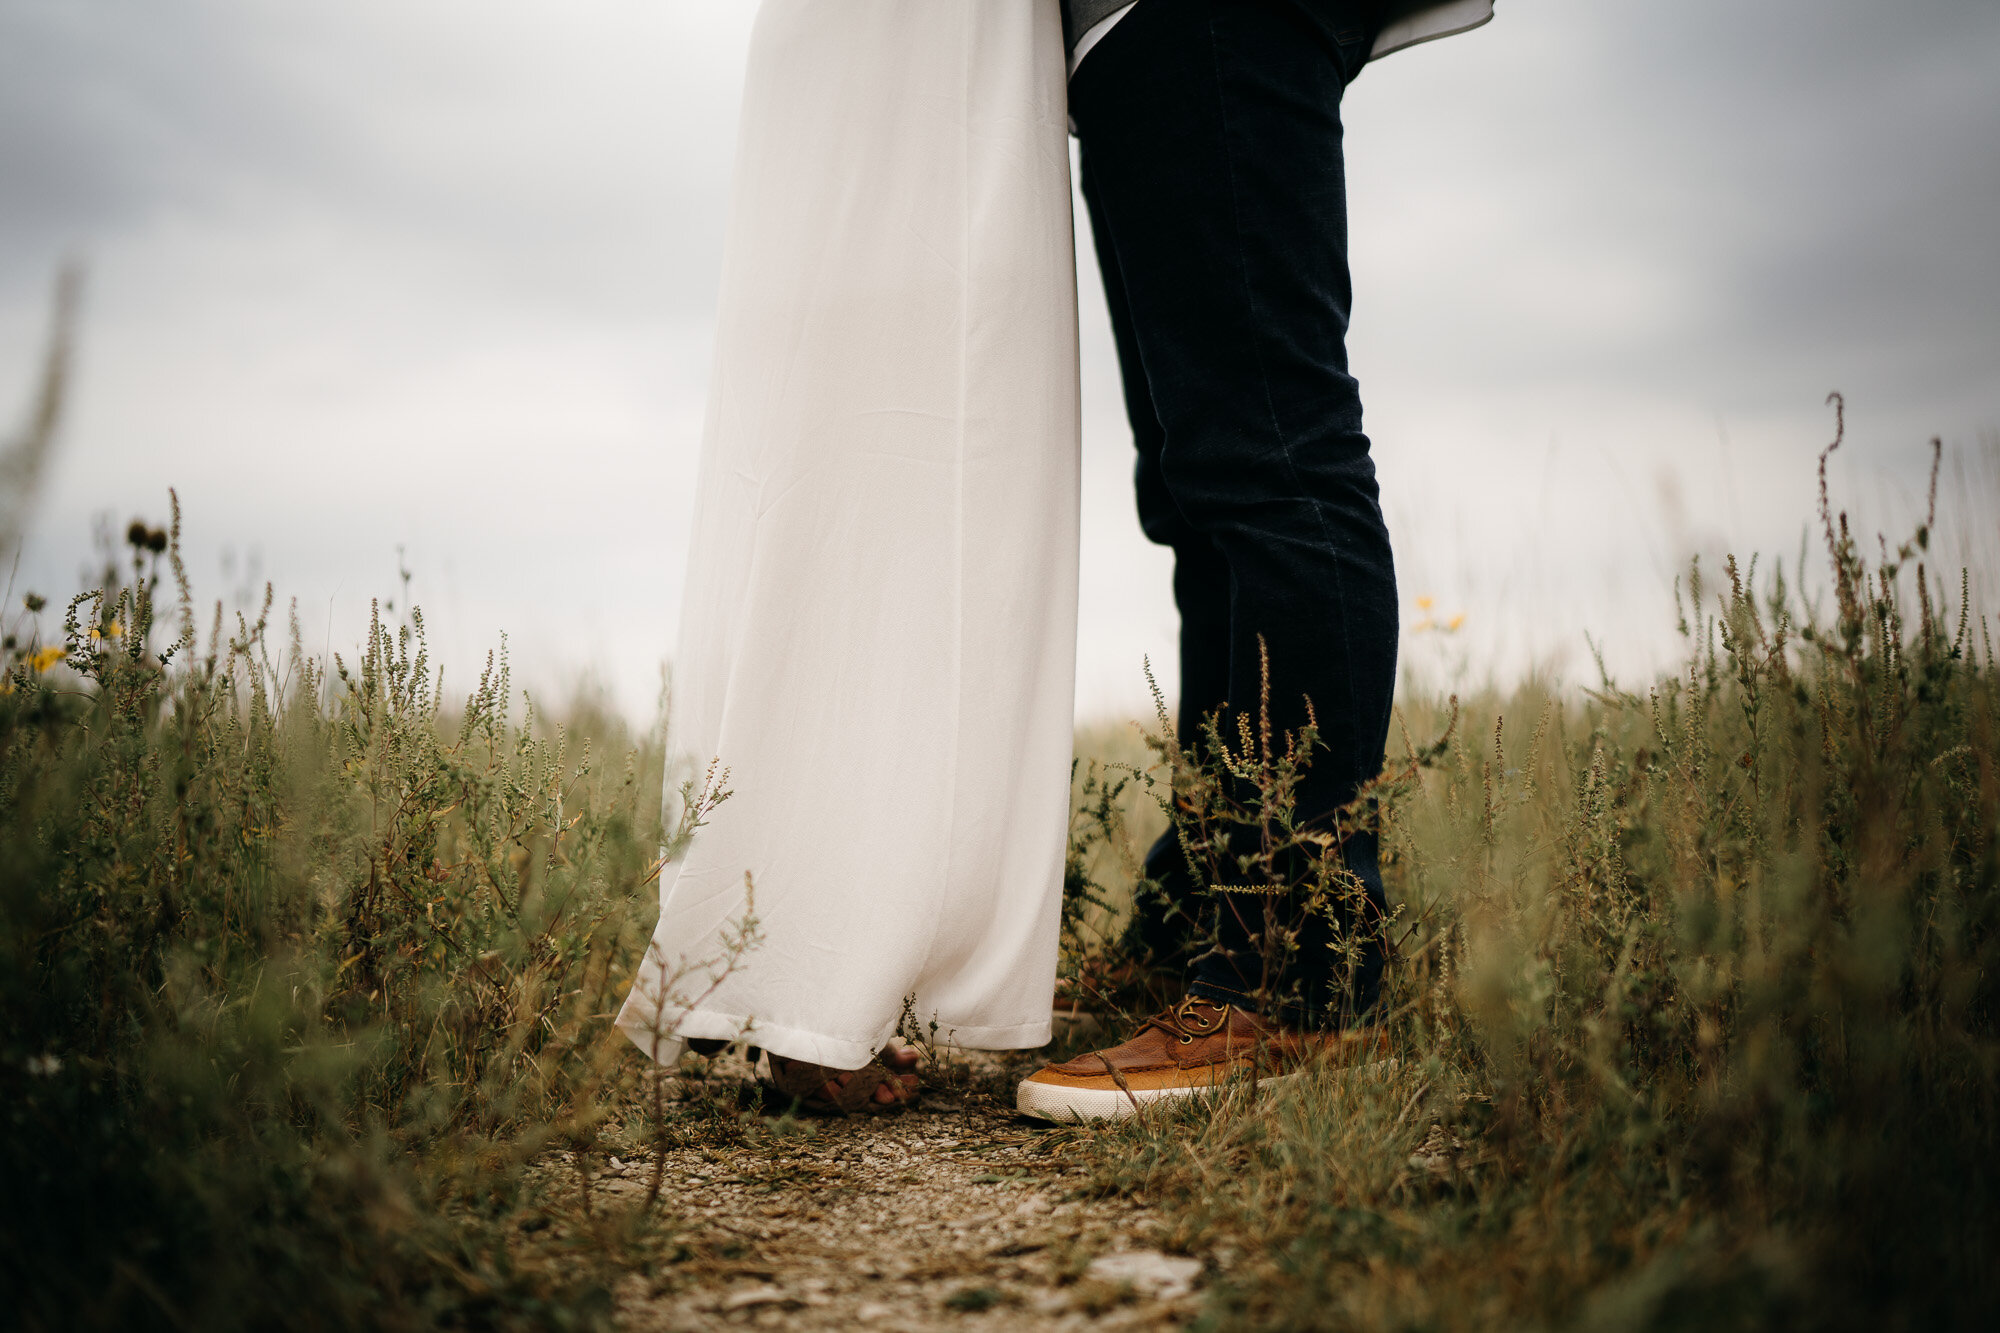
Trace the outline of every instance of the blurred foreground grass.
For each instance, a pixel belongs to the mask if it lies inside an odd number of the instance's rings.
[[[323,663],[272,639],[269,598],[258,618],[216,616],[203,644],[184,581],[171,633],[154,624],[163,565],[180,577],[177,535],[133,525],[130,569],[58,612],[31,596],[7,627],[11,672],[0,689],[0,916],[6,1241],[0,1253],[25,1324],[47,1328],[137,1326],[313,1328],[589,1324],[602,1317],[604,1257],[521,1253],[522,1165],[549,1147],[591,1148],[636,1072],[608,1025],[641,945],[661,844],[661,738],[631,736],[611,714],[584,710],[560,728],[511,717],[507,664],[490,659],[470,696],[449,710],[424,648],[421,613],[396,626],[376,616],[358,661]]]
[[[2000,924],[2000,693],[1987,624],[1924,564],[1928,534],[1871,567],[1828,515],[1832,610],[1816,619],[1782,580],[1730,569],[1721,588],[1688,588],[1686,670],[1643,688],[1402,701],[1394,765],[1425,755],[1383,817],[1397,947],[1389,984],[1398,1063],[1107,1129],[1050,1131],[1049,1147],[1090,1165],[1089,1189],[1144,1194],[1221,1270],[1208,1316],[1217,1326],[1400,1328],[1952,1327],[1988,1323],[1996,1307],[1996,937]],[[591,1203],[590,1156],[686,1130],[661,1114],[647,1067],[608,1026],[652,920],[669,749],[600,709],[516,716],[504,660],[490,662],[468,699],[446,699],[424,648],[421,616],[376,621],[357,661],[317,662],[265,614],[199,622],[171,534],[137,526],[105,586],[61,606],[15,604],[0,705],[0,1101],[6,1108],[0,1270],[22,1327],[589,1327],[606,1323],[615,1275],[684,1263],[668,1199],[640,1212]],[[1074,873],[1120,900],[1150,827],[1128,797],[1121,819],[1081,820]],[[1080,753],[1143,763],[1136,732],[1084,732]],[[554,1153],[576,1168],[553,1186],[524,1168]]]

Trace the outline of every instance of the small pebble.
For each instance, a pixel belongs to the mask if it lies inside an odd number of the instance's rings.
[[[788,1304],[793,1300],[779,1287],[766,1285],[742,1289],[731,1293],[721,1302],[720,1309],[727,1312],[774,1304]]]
[[[1156,1300],[1170,1301],[1192,1293],[1194,1280],[1201,1274],[1203,1265],[1199,1260],[1169,1255],[1157,1251],[1129,1250],[1099,1256],[1088,1265],[1086,1275],[1104,1282],[1130,1286],[1136,1294]]]

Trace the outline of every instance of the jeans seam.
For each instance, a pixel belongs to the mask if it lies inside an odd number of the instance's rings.
[[[1350,714],[1358,712],[1355,690],[1350,604],[1341,577],[1341,561],[1346,551],[1328,523],[1318,496],[1307,496],[1299,474],[1289,433],[1284,430],[1276,409],[1260,331],[1252,337],[1252,347],[1264,393],[1264,406],[1295,492],[1309,502],[1314,521],[1335,557],[1332,563],[1332,589],[1341,609],[1340,627],[1345,704]],[[1212,12],[1207,27],[1224,161],[1228,168],[1231,224],[1237,243],[1237,265],[1246,307],[1253,315],[1253,329],[1262,329],[1254,286],[1249,277],[1233,144],[1215,23]],[[1342,254],[1343,265],[1348,263],[1348,255]]]

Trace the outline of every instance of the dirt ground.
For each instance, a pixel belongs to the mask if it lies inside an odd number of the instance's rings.
[[[1034,1063],[975,1056],[930,1079],[917,1109],[882,1117],[774,1121],[752,1141],[675,1147],[667,1152],[661,1202],[684,1227],[679,1240],[697,1259],[663,1268],[656,1279],[634,1272],[615,1288],[618,1322],[631,1330],[701,1330],[749,1326],[794,1329],[1138,1329],[1186,1323],[1200,1306],[1204,1261],[1163,1250],[1161,1228],[1143,1203],[1080,1197],[1081,1171],[1049,1151],[1048,1126],[1012,1111],[1012,1084]],[[637,1152],[608,1160],[594,1188],[612,1206],[644,1197],[655,1157]],[[743,1061],[724,1057],[708,1075],[706,1095],[752,1077]]]

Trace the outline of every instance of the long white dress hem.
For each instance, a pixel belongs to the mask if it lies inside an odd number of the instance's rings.
[[[644,1052],[673,1059],[684,1037],[731,1039],[746,1029],[775,1054],[841,1069],[863,1066],[892,1035],[906,1002],[960,1045],[1014,1049],[1047,1041],[1053,1000],[1072,746],[1079,486],[1079,406],[1065,71],[1059,0],[764,0],[752,40],[675,677],[675,737],[699,765],[718,757],[733,789],[662,883],[659,926],[617,1023]],[[761,942],[718,982],[674,978],[672,959],[718,959],[747,907],[745,875],[752,877]]]
[[[625,1029],[642,1051],[664,1065],[677,1061],[688,1039],[732,1041],[740,1040],[775,1052],[788,1059],[800,1060],[834,1069],[856,1069],[870,1062],[897,1034],[894,1022],[869,1041],[856,1041],[801,1028],[757,1023],[749,1017],[705,1009],[696,1012],[664,1013],[661,1031],[675,1034],[654,1042],[649,1031]],[[1052,1038],[1052,1021],[1009,1027],[989,1027],[957,1023],[940,1014],[920,1019],[927,1036],[932,1022],[936,1022],[935,1042],[941,1047],[986,1050],[1036,1049],[1047,1044]]]

